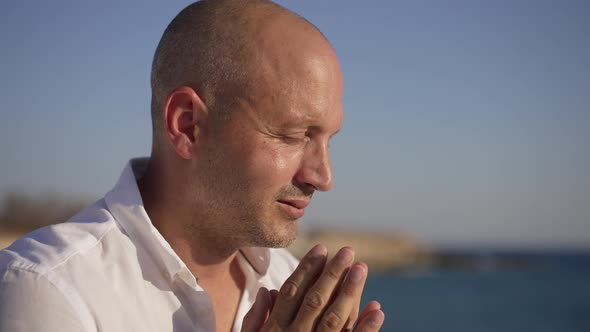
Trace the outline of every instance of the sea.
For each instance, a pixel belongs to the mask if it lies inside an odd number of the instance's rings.
[[[478,264],[457,264],[424,269],[375,274],[370,273],[363,297],[363,303],[373,300],[379,300],[386,317],[382,331],[402,332],[499,332],[590,332],[590,252],[494,253],[489,251],[484,254],[468,255],[472,260],[474,256]],[[507,261],[519,264],[501,264]]]

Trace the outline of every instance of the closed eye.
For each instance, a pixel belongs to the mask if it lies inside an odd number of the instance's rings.
[[[286,143],[291,144],[295,144],[306,143],[309,139],[309,137],[307,136],[282,136],[281,139]]]

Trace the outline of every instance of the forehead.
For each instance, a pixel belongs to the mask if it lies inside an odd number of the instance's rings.
[[[342,120],[342,76],[338,62],[333,53],[316,53],[312,55],[306,54],[295,59],[281,58],[271,63],[266,63],[261,66],[257,78],[253,83],[251,90],[247,97],[250,109],[260,121],[264,121],[265,125],[276,128],[301,128],[316,127],[323,131],[335,132],[340,128]]]
[[[339,129],[342,119],[342,76],[339,63],[332,48],[320,32],[309,24],[291,16],[284,17],[279,15],[262,23],[253,35],[252,43],[248,47],[250,54],[244,69],[248,78],[247,88],[240,94],[252,116],[272,127],[306,127],[315,126],[327,131],[334,131]]]

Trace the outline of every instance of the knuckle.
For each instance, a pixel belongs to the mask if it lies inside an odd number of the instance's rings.
[[[280,294],[286,299],[290,299],[294,297],[297,292],[298,288],[298,286],[292,281],[287,279],[280,289]]]
[[[301,261],[299,265],[301,270],[306,271],[306,272],[312,270],[314,264],[313,263],[310,259],[306,259],[306,260]]]
[[[321,324],[331,330],[340,330],[344,324],[344,321],[342,317],[338,315],[335,311],[332,311],[326,314],[325,314],[321,321]]]
[[[333,280],[334,281],[339,281],[340,277],[341,277],[341,273],[339,273],[333,269],[327,269],[326,272],[326,277]]]
[[[304,304],[308,309],[315,310],[321,309],[325,305],[325,301],[322,296],[321,294],[316,291],[311,291],[305,296],[304,303]]]
[[[341,289],[340,293],[345,297],[351,298],[349,297],[355,297],[357,293],[356,287],[355,286],[350,284],[351,283],[345,283]]]

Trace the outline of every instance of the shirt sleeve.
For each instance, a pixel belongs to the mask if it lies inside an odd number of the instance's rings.
[[[75,310],[62,292],[58,289],[43,275],[23,270],[0,270],[0,332],[50,332],[57,331],[64,332],[85,331]]]

